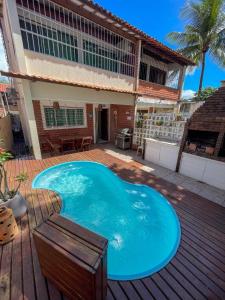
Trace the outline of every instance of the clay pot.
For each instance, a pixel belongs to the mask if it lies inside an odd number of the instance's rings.
[[[15,235],[18,233],[18,229],[17,224],[15,220],[15,218],[13,214],[12,209],[8,208],[5,206],[1,206],[0,209],[0,245],[1,245],[5,244],[14,239]]]

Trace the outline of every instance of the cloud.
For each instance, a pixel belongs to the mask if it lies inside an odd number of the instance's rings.
[[[186,100],[190,99],[194,97],[196,92],[190,89],[188,90],[183,90],[182,93],[182,97],[181,98]]]
[[[188,66],[186,70],[186,75],[192,76],[193,75],[194,75],[195,72],[197,68],[196,66]]]
[[[2,35],[0,32],[0,70],[8,70],[8,66],[6,58],[6,55],[3,42]]]

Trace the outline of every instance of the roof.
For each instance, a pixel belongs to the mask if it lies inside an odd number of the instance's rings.
[[[56,79],[44,76],[32,75],[22,73],[7,71],[0,70],[1,75],[9,77],[11,77],[28,80],[35,81],[45,82],[58,84],[71,86],[83,88],[88,88],[93,89],[99,91],[106,91],[122,93],[134,95],[138,95],[141,94],[133,91],[131,91],[122,89],[118,89],[104,86],[92,85],[79,82],[78,82],[63,80]]]
[[[53,0],[57,3],[65,6],[68,8],[72,9],[76,6],[88,11],[90,16],[93,15],[103,21],[109,25],[113,26],[113,28],[119,29],[133,38],[139,39],[146,42],[148,44],[153,48],[158,51],[167,55],[178,62],[184,65],[195,65],[195,63],[189,59],[178,52],[168,47],[139,29],[133,26],[124,20],[118,17],[98,4],[91,0]]]
[[[0,92],[6,92],[7,90],[8,87],[9,89],[9,84],[1,83],[0,84]]]

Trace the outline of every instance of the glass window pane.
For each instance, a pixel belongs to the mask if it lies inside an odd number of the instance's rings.
[[[76,125],[80,125],[80,126],[84,125],[84,111],[81,107],[81,109],[76,109],[75,111]]]
[[[60,126],[65,126],[66,124],[66,118],[65,109],[61,109],[61,108],[59,109],[55,109],[56,121],[57,126],[62,127]]]
[[[46,127],[52,127],[56,126],[55,116],[54,109],[52,108],[45,107],[44,110],[46,125]]]
[[[26,32],[25,31],[21,31],[22,37],[23,45],[25,49],[29,49],[28,45],[27,36]]]
[[[67,121],[69,126],[77,125],[76,124],[76,120],[75,111],[74,109],[67,109]]]

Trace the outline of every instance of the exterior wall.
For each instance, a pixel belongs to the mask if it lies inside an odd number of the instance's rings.
[[[40,143],[42,143],[44,139],[44,137],[48,137],[51,141],[58,143],[60,142],[59,139],[60,136],[73,135],[75,136],[73,137],[80,136],[92,136],[93,138],[93,105],[91,104],[86,104],[86,110],[87,126],[84,128],[75,128],[55,129],[44,129],[43,125],[43,121],[41,111],[40,101],[38,100],[33,100],[33,104],[35,115],[35,119],[36,121],[38,134]]]
[[[12,130],[11,121],[10,115],[9,114],[2,118],[0,118],[0,137],[3,141],[1,142],[0,140],[0,147],[2,147],[8,151],[10,151],[12,150],[13,140]]]
[[[168,100],[172,100],[177,101],[179,98],[179,90],[168,87],[161,85],[141,80],[139,82],[138,92],[147,96],[159,98]]]
[[[210,159],[205,158],[198,156],[186,153],[183,153],[182,156],[181,161],[180,168],[179,172],[184,175],[191,177],[195,179],[206,183],[221,189],[225,190],[225,163],[218,161]]]
[[[146,139],[145,150],[145,159],[156,164],[167,168],[171,170],[175,171],[176,167],[177,159],[179,150],[179,146],[174,143],[170,143],[164,142],[158,140],[150,139]]]
[[[134,109],[135,111],[134,105],[111,105],[110,108],[110,141],[114,141],[115,134],[117,130],[117,129],[126,128],[132,128],[133,130],[134,124]]]
[[[133,105],[134,103],[135,96],[128,94],[95,90],[86,88],[82,88],[70,86],[40,82],[33,82],[29,85],[31,85],[31,89],[32,99],[44,100],[65,101],[71,101],[81,103],[86,103],[109,104],[118,104]]]
[[[72,62],[62,59],[26,50],[25,51],[25,58],[27,70],[28,74],[48,77],[56,79],[61,79],[69,81],[82,83],[101,86],[110,87],[131,91],[135,90],[134,89],[135,78],[112,72],[101,69],[96,68],[74,62]]]

